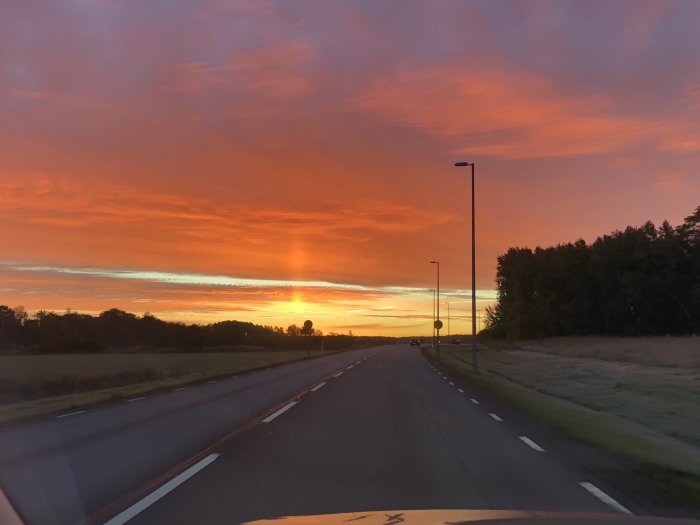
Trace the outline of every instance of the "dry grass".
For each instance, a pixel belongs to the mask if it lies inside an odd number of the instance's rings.
[[[656,366],[687,368],[700,368],[700,336],[677,337],[595,337],[562,337],[539,340],[531,340],[514,343],[500,342],[491,344],[497,348],[521,349],[572,357],[586,357]]]
[[[463,351],[451,350],[440,355],[439,360],[468,377],[473,382],[487,388],[495,394],[527,413],[532,417],[562,431],[569,437],[635,461],[641,469],[660,482],[682,502],[694,508],[700,508],[700,449],[685,442],[625,418],[601,411],[591,409],[555,396],[539,392],[510,380],[487,373],[472,374],[470,364],[464,362]],[[489,358],[496,352],[480,352],[481,364],[489,368],[493,363]]]
[[[51,412],[76,408],[108,400],[123,398],[163,388],[305,358],[307,351],[266,351],[262,352],[118,354],[88,355],[0,355],[0,422]],[[321,352],[315,351],[310,356],[318,356]]]
[[[508,349],[508,345],[500,345],[501,350],[487,350],[480,352],[481,368],[539,391],[606,413],[625,418],[696,446],[700,446],[700,370],[698,338],[584,338],[580,337],[530,341],[516,344],[518,349]],[[465,360],[467,355],[457,355]]]

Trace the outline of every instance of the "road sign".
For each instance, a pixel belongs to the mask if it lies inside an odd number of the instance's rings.
[[[443,326],[443,325],[442,321],[438,319],[438,320],[435,321],[434,326],[437,330],[440,330]]]

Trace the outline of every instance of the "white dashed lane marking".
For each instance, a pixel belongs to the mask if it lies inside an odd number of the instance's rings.
[[[458,392],[462,394],[464,394],[464,391],[462,389],[458,389]]]
[[[312,388],[311,391],[314,392],[318,391],[321,388],[326,384],[326,382],[322,382]]]
[[[276,411],[261,421],[264,423],[268,423],[272,421],[290,409],[298,403],[297,401],[292,401]]]
[[[87,412],[87,410],[78,410],[80,411],[75,411],[73,412],[60,415],[56,416],[56,420],[57,419],[74,416],[77,415]]]
[[[478,405],[480,404],[479,401],[473,398],[470,399],[470,400],[473,404]]]
[[[332,376],[336,378],[343,374],[343,371],[340,371]]]
[[[499,422],[501,422],[503,421],[498,415],[493,413],[489,413],[489,416],[493,419]]]
[[[127,400],[127,403],[135,402],[141,400],[148,398],[146,397],[148,396],[145,396],[141,397],[134,398]]]
[[[539,452],[545,452],[545,450],[536,443],[529,438],[525,436],[519,436],[519,439],[533,449]]]
[[[579,485],[592,494],[597,498],[612,508],[622,513],[631,515],[633,514],[631,511],[601,490],[591,483],[587,482],[580,482]]]
[[[186,388],[184,387],[181,387],[174,389],[175,392],[184,390]]]
[[[104,525],[122,525],[165,496],[177,487],[195,475],[219,457],[219,454],[211,454],[169,481],[147,496],[105,523]]]

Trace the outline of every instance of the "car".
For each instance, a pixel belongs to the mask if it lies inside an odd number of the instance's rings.
[[[420,346],[420,342],[419,339],[415,338],[412,338],[409,344],[412,346]]]
[[[458,338],[454,338],[451,340],[451,344],[461,344],[461,340]]]

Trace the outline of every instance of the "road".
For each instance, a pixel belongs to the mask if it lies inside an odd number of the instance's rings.
[[[479,508],[614,512],[637,511],[638,503],[623,500],[583,468],[552,450],[551,438],[514,418],[474,391],[462,379],[450,377],[427,362],[413,346],[387,346],[332,355],[132,400],[117,402],[84,412],[60,414],[0,431],[0,484],[21,517],[29,524],[111,523],[228,524],[274,516],[388,509]]]

